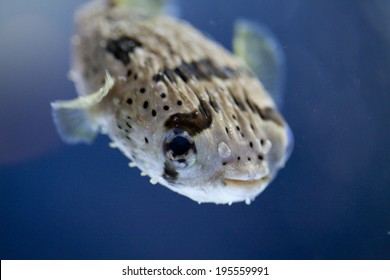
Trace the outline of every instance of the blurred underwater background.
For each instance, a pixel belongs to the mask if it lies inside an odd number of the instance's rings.
[[[119,152],[108,147],[108,138],[101,135],[93,145],[66,145],[59,139],[51,117],[49,102],[59,99],[69,99],[76,96],[75,88],[67,76],[70,66],[70,38],[74,31],[73,13],[85,0],[54,1],[0,0],[0,259],[390,259],[390,0],[355,0],[335,1],[283,0],[211,1],[201,0],[179,1],[181,17],[231,50],[234,21],[239,18],[251,19],[269,27],[282,45],[287,65],[283,113],[295,134],[295,147],[291,158],[272,184],[249,206],[242,203],[225,206],[209,204],[200,205],[159,185],[150,185],[148,177],[141,177],[138,169],[129,169],[127,159]]]

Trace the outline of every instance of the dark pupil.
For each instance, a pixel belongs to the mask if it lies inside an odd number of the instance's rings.
[[[187,138],[181,136],[177,136],[168,144],[169,150],[170,150],[174,153],[173,154],[174,157],[183,155],[187,153],[190,150],[191,146],[190,142],[187,139]]]

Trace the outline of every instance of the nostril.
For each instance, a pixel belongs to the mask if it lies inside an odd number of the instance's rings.
[[[227,144],[224,142],[220,142],[222,143],[219,143],[218,147],[218,151],[219,155],[223,158],[227,158],[231,155],[231,151]]]

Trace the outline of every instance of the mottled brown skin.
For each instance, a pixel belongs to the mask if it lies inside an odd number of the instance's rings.
[[[189,184],[200,187],[207,182],[217,182],[224,172],[251,169],[270,170],[266,177],[271,179],[285,162],[285,152],[289,143],[284,119],[278,112],[273,102],[257,79],[239,58],[235,57],[220,46],[205,37],[185,22],[165,17],[145,17],[123,7],[110,7],[95,3],[90,3],[77,14],[78,33],[75,38],[74,77],[81,95],[92,93],[99,89],[104,82],[105,71],[109,72],[116,81],[115,86],[101,104],[98,117],[104,132],[110,135],[125,155],[134,160],[139,168],[166,185],[182,187]],[[162,152],[162,140],[166,132],[174,128],[182,128],[198,139],[203,138],[197,142],[206,143],[211,150],[205,161],[212,159],[214,168],[201,163],[192,178],[190,174],[175,169],[167,160]],[[222,159],[218,156],[217,147],[222,140],[232,149],[231,156]],[[269,142],[273,145],[269,152],[264,148],[264,144]]]

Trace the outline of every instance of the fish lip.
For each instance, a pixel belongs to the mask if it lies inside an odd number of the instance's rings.
[[[268,176],[266,176],[259,179],[255,179],[245,180],[229,178],[224,178],[225,185],[229,187],[238,188],[254,188],[259,187],[268,182],[269,180]]]

